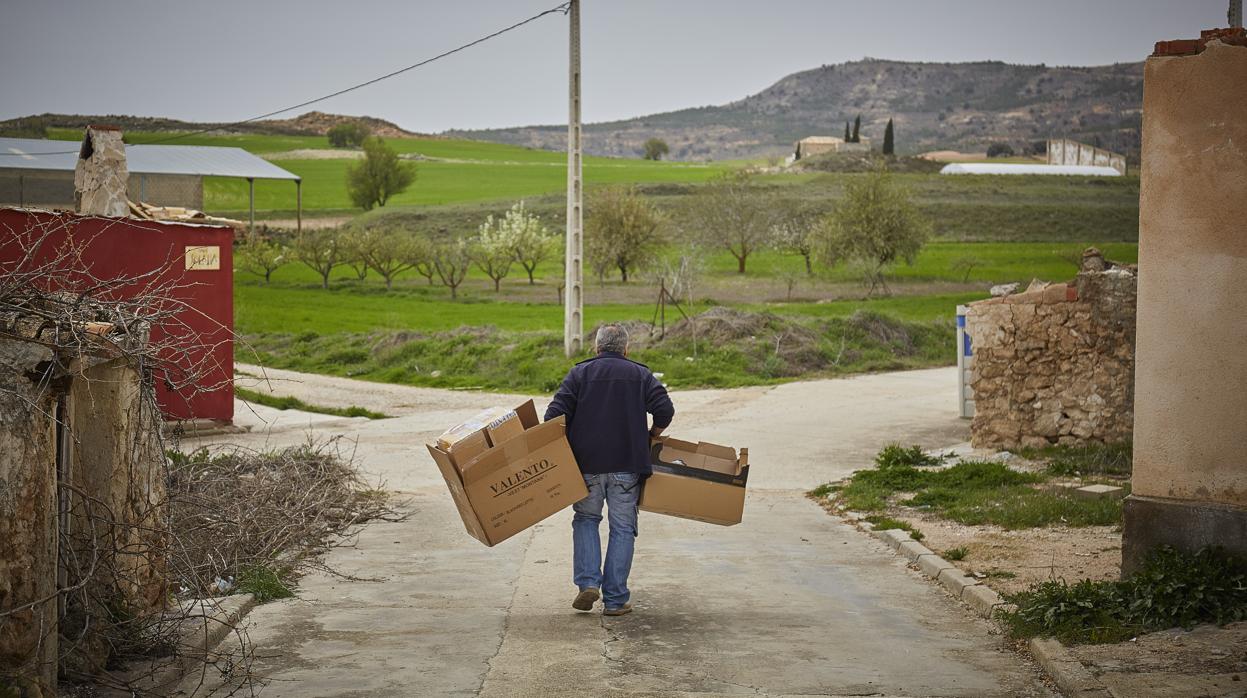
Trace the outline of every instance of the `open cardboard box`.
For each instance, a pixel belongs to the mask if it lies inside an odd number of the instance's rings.
[[[666,437],[651,439],[651,464],[654,474],[646,480],[639,503],[641,510],[722,525],[734,525],[742,520],[748,472],[748,448],[741,448],[738,454],[734,448],[702,442],[696,443]]]
[[[498,443],[492,442],[485,429],[459,442],[449,451],[441,449],[434,441],[427,448],[442,474],[468,532],[486,545],[493,546],[587,496],[587,490],[565,434],[565,422],[563,417],[543,423],[539,421],[533,401],[529,400],[516,408],[519,430],[510,429],[510,435],[494,430],[495,437],[501,437]]]

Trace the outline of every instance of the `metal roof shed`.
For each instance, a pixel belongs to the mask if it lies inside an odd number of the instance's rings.
[[[249,224],[254,228],[254,180],[263,179],[295,181],[296,186],[296,207],[297,225],[301,231],[301,177],[240,148],[230,147],[148,144],[127,144],[126,149],[127,170],[132,174],[154,174],[227,177],[247,179],[249,183]],[[75,171],[80,147],[77,142],[14,138],[0,138],[0,170]]]

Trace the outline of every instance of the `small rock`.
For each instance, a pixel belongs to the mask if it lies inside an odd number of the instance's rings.
[[[1015,283],[996,285],[991,287],[990,294],[993,297],[1001,297],[1016,293],[1021,284],[1015,282]]]
[[[1094,247],[1089,247],[1083,252],[1081,266],[1081,271],[1086,271],[1101,272],[1107,269],[1108,265],[1101,251]]]
[[[1075,495],[1085,499],[1119,499],[1126,496],[1125,488],[1107,485],[1088,485],[1074,490]]]
[[[442,372],[439,370],[434,370],[430,372],[430,376],[436,378],[441,376]]]

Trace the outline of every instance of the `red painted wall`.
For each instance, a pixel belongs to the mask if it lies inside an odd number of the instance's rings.
[[[157,399],[165,416],[171,419],[203,418],[230,421],[233,416],[233,275],[232,252],[233,230],[229,227],[168,223],[121,218],[111,218],[0,207],[0,269],[20,260],[24,253],[16,242],[23,233],[39,227],[49,231],[47,242],[59,246],[69,242],[82,249],[80,268],[86,267],[98,279],[114,279],[157,271],[154,283],[175,285],[172,294],[184,307],[176,312],[174,320],[152,329],[152,341],[190,348],[186,355],[179,354],[175,365],[156,371]],[[187,269],[186,246],[215,246],[220,254],[218,270]],[[55,248],[45,244],[40,253],[52,257]],[[185,383],[194,376],[194,383],[179,389],[170,387]],[[121,289],[120,296],[134,290]]]

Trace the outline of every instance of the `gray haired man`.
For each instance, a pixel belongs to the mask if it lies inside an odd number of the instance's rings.
[[[545,414],[546,421],[563,414],[566,418],[569,442],[581,470],[589,495],[573,506],[573,580],[579,589],[572,605],[577,610],[590,611],[601,596],[605,615],[622,615],[632,611],[628,582],[637,531],[638,501],[643,480],[650,475],[649,448],[650,437],[659,435],[670,423],[675,411],[666,390],[646,366],[628,359],[628,334],[621,325],[612,324],[599,327],[595,339],[597,356],[577,364],[568,372]],[[604,503],[609,511],[609,542],[603,566],[599,529]],[[653,417],[651,428],[647,414]]]

